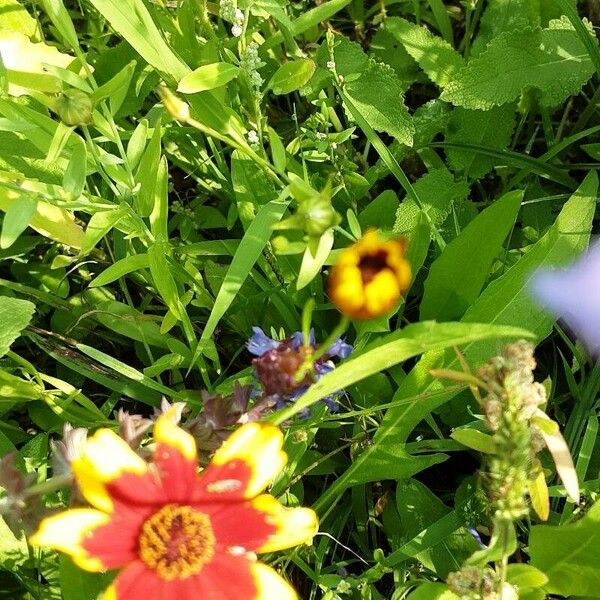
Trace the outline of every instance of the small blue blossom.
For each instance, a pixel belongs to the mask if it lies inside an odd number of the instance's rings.
[[[298,349],[302,345],[304,344],[304,336],[302,332],[298,331],[293,333],[290,337],[291,342],[294,349]],[[314,346],[315,344],[315,335],[314,328],[311,328],[309,335],[309,345]]]
[[[600,356],[600,243],[566,269],[555,271],[543,270],[536,273],[531,285],[531,292],[538,302],[554,315],[562,319],[580,338],[594,356]]]
[[[267,352],[278,348],[281,343],[267,336],[260,327],[254,326],[252,328],[253,334],[246,344],[248,351],[255,356],[261,356]]]
[[[332,357],[338,357],[344,359],[348,357],[352,353],[353,349],[351,345],[345,342],[343,338],[338,338],[331,346],[328,351],[328,355]]]

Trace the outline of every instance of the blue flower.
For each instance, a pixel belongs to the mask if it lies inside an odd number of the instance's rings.
[[[562,319],[584,343],[592,354],[596,356],[600,355],[600,243],[566,269],[555,271],[543,270],[536,273],[531,285],[531,292],[541,305],[554,315]]]
[[[261,356],[270,350],[277,349],[281,343],[267,336],[260,327],[254,326],[252,329],[253,333],[246,344],[248,351],[256,356]]]
[[[327,352],[329,356],[334,357],[338,357],[344,359],[348,357],[353,351],[353,346],[352,346],[344,341],[343,338],[338,338],[331,346]]]

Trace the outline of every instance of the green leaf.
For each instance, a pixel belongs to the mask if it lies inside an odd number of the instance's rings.
[[[476,429],[470,428],[461,428],[459,429],[455,429],[451,434],[451,438],[468,448],[487,454],[494,454],[496,451],[495,444],[492,436],[484,433]]]
[[[453,203],[467,197],[469,190],[468,185],[463,181],[455,182],[451,173],[445,169],[435,169],[423,176],[414,184],[414,188],[422,204],[421,208],[414,200],[408,198],[403,201],[398,208],[396,215],[396,220],[393,229],[395,233],[410,233],[414,228],[420,212],[425,211],[432,225],[436,227],[440,226],[451,212]]]
[[[290,202],[282,196],[261,207],[256,216],[248,228],[237,249],[217,295],[212,311],[202,333],[201,341],[211,339],[219,322],[235,298],[237,294],[266,245],[271,236],[272,228],[281,218]],[[199,345],[199,351],[203,350]]]
[[[492,40],[485,51],[468,62],[466,66],[457,72],[442,94],[441,99],[466,108],[487,110],[493,107],[517,100],[521,94],[529,88],[536,88],[539,92],[541,106],[553,107],[559,105],[570,96],[577,94],[594,73],[594,67],[585,46],[570,25],[558,21],[557,28],[525,30],[504,33]]]
[[[488,323],[489,331],[496,329],[499,335],[481,336],[480,340],[465,341],[461,349],[471,364],[477,367],[497,352],[500,332],[510,335],[504,326],[519,327],[529,329],[539,341],[551,332],[554,319],[534,303],[528,291],[528,285],[536,269],[564,264],[580,254],[588,246],[595,208],[598,179],[593,171],[586,178],[579,189],[565,205],[555,223],[545,236],[502,276],[489,285],[463,318],[463,323]],[[410,476],[443,460],[444,455],[412,456],[406,452],[404,444],[416,426],[431,412],[454,397],[460,391],[447,382],[432,378],[429,372],[434,368],[458,369],[460,365],[454,351],[428,351],[402,382],[392,401],[399,404],[389,409],[375,434],[372,444],[360,454],[351,466],[324,495],[318,503],[319,507],[327,506],[347,486],[374,480]],[[302,403],[307,396],[312,401],[315,388],[321,385],[347,365],[354,362],[354,358],[345,362],[331,374],[323,377],[298,402]],[[339,387],[349,384],[342,380]],[[457,324],[448,323],[452,328]]]
[[[428,582],[420,585],[406,597],[406,600],[459,600],[459,596],[450,591],[446,585],[441,583],[434,583]]]
[[[97,598],[101,591],[110,583],[111,575],[109,574],[90,573],[82,570],[74,564],[72,560],[66,555],[60,555],[60,572],[59,579],[63,600],[76,600]]]
[[[110,210],[101,211],[94,214],[89,220],[81,247],[80,254],[83,255],[88,254],[105,235],[127,214],[127,208],[123,206]]]
[[[177,91],[186,94],[190,94],[213,89],[223,86],[238,76],[239,72],[239,68],[231,64],[223,62],[220,62],[201,66],[181,79],[178,86]]]
[[[118,261],[106,269],[90,282],[89,287],[101,287],[107,285],[124,276],[130,273],[149,267],[149,260],[147,254],[137,254],[128,256]]]
[[[512,230],[521,205],[522,191],[515,191],[507,194],[479,214],[453,241],[448,244],[439,257],[432,264],[424,286],[424,292],[420,307],[420,318],[425,320],[432,319],[442,321],[460,318],[469,307],[474,303],[488,278],[492,264],[500,252],[504,240]]]
[[[344,87],[345,93],[370,126],[376,131],[388,133],[404,144],[412,147],[415,131],[414,124],[404,103],[403,96],[404,89],[402,83],[390,66],[370,59],[360,78],[348,82]]]
[[[2,230],[0,236],[0,248],[5,249],[10,247],[26,229],[36,211],[38,202],[36,197],[23,196],[19,201],[10,205],[6,211],[2,224]]]
[[[33,316],[35,309],[35,305],[28,301],[4,296],[0,296],[0,358],[8,352],[11,345],[19,336],[21,332],[30,322]]]
[[[314,61],[310,59],[301,59],[285,63],[279,67],[272,77],[267,87],[272,90],[274,94],[279,95],[287,94],[300,89],[310,80],[316,68]]]
[[[429,321],[409,325],[403,329],[383,337],[360,353],[356,353],[337,367],[334,371],[323,376],[315,383],[291,406],[277,413],[275,421],[280,423],[329,395],[374,374],[385,370],[410,358],[431,350],[437,350],[467,343],[477,340],[498,337],[528,336],[527,330],[505,327],[496,327],[473,324],[439,323]]]
[[[317,240],[309,242],[303,256],[296,286],[298,290],[302,289],[308,285],[320,271],[324,264],[333,246],[334,240],[333,230],[329,229]],[[313,242],[316,248],[312,248]]]
[[[508,564],[507,571],[507,581],[511,584],[515,586],[520,590],[533,589],[545,586],[548,581],[548,577],[541,571],[535,567],[529,564],[519,563]]]
[[[22,5],[18,0],[0,0],[0,14],[2,14],[2,19],[0,19],[0,29],[19,32],[32,39],[37,37],[39,31],[37,22]]]
[[[474,110],[457,107],[453,112],[447,130],[445,140],[450,143],[469,144],[496,149],[505,149],[510,143],[515,122],[515,110],[513,104],[507,104],[499,107],[495,107],[488,111]],[[447,147],[446,152],[449,163],[453,170],[464,173],[468,178],[477,179],[482,177],[498,165],[498,160],[475,151],[466,151]]]
[[[137,201],[141,216],[148,217],[151,213],[154,206],[157,177],[161,155],[161,138],[162,136],[160,122],[155,124],[153,135],[142,156],[135,179],[139,186]]]
[[[413,24],[399,17],[386,18],[385,29],[395,36],[433,82],[442,87],[447,86],[453,79],[455,75],[464,65],[464,61],[459,53],[446,41],[434,35],[424,27]]]
[[[168,242],[157,242],[148,248],[147,254],[150,270],[155,286],[163,300],[175,317],[181,318],[179,303],[179,294],[166,257],[168,252]]]
[[[101,0],[91,0],[91,3],[96,9],[110,24],[115,31],[138,52],[143,59],[169,79],[178,81],[189,72],[189,68],[171,49],[159,31],[143,1],[143,0]]]
[[[85,143],[77,136],[72,136],[76,141],[76,146],[71,153],[67,167],[64,173],[62,185],[64,189],[72,200],[78,199],[83,193],[86,181],[87,167],[87,151]]]
[[[529,553],[532,565],[543,572],[549,580],[545,587],[547,593],[565,596],[585,596],[598,598],[600,588],[600,502],[596,502],[585,515],[575,523],[560,526],[538,525],[531,527],[529,541]]]
[[[112,78],[94,91],[91,97],[95,104],[107,98],[109,99],[111,111],[113,115],[117,113],[127,96],[136,67],[136,61],[131,61],[124,67]]]

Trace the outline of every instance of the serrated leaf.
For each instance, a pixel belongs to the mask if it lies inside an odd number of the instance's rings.
[[[492,40],[485,51],[468,62],[466,66],[457,72],[442,94],[442,99],[467,108],[485,110],[517,100],[524,91],[531,88],[539,90],[539,100],[542,106],[553,107],[559,105],[570,96],[577,94],[594,73],[594,67],[585,47],[573,28],[559,28],[555,26],[548,29],[532,29],[504,33]]]
[[[414,185],[415,191],[423,203],[422,210],[412,199],[406,198],[398,207],[394,229],[395,233],[406,234],[413,230],[421,210],[426,212],[431,222],[435,227],[439,227],[450,213],[454,202],[467,197],[470,187],[464,182],[455,182],[450,172],[444,169],[436,169],[421,177]]]
[[[575,523],[560,526],[538,525],[531,528],[529,540],[529,553],[532,565],[539,569],[547,576],[549,581],[545,585],[545,591],[550,594],[557,594],[563,596],[578,596],[597,597],[600,586],[600,502],[596,502],[586,514]]]
[[[493,108],[488,111],[466,109],[458,106],[452,113],[445,138],[446,142],[477,145],[493,149],[504,149],[509,145],[514,127],[516,114],[513,104],[508,104]],[[478,179],[484,176],[497,165],[497,160],[474,151],[468,151],[449,148],[446,151],[449,163],[453,170],[464,173],[469,178]]]
[[[217,88],[226,84],[239,75],[239,68],[231,64],[223,62],[220,62],[201,66],[181,79],[178,86],[177,91],[186,94],[191,94]]]
[[[0,295],[0,357],[4,356],[8,351],[11,345],[30,322],[35,310],[35,306],[32,302]]]
[[[272,77],[267,87],[272,90],[274,94],[279,95],[287,94],[300,89],[309,81],[316,69],[316,65],[312,59],[300,59],[285,63],[279,67]]]
[[[411,118],[403,100],[403,85],[391,67],[370,59],[364,73],[358,79],[348,82],[344,88],[345,92],[366,121],[374,130],[387,133],[408,146],[412,146],[415,129]]]
[[[398,39],[408,53],[419,65],[431,80],[439,86],[444,87],[452,81],[455,75],[464,65],[464,61],[461,55],[445,40],[432,34],[424,27],[413,24],[399,17],[393,17],[386,20],[386,29]]]

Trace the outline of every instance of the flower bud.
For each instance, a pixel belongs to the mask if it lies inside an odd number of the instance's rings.
[[[63,122],[69,126],[89,125],[92,121],[93,104],[89,95],[80,90],[74,88],[64,91],[56,100],[55,107],[55,111]]]
[[[304,231],[311,237],[319,237],[324,234],[327,230],[339,224],[341,220],[340,216],[333,207],[329,198],[320,194],[302,202],[299,207],[298,214],[302,219]]]

